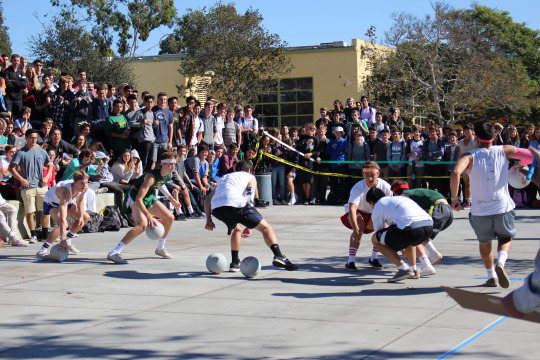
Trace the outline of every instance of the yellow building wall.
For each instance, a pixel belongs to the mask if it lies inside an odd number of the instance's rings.
[[[153,58],[144,58],[144,60],[136,60],[134,63],[134,71],[137,76],[136,82],[137,82],[136,88],[140,94],[144,91],[149,91],[151,95],[157,96],[158,92],[165,92],[169,96],[179,96],[179,95],[176,85],[185,84],[185,79],[178,71],[180,64],[179,58],[169,58],[155,57]],[[185,101],[180,99],[179,100],[180,105],[185,105]]]

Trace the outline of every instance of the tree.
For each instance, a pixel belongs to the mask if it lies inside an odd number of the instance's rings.
[[[289,58],[285,54],[286,43],[282,42],[277,34],[270,34],[261,24],[263,19],[258,10],[249,9],[243,14],[238,14],[233,3],[225,4],[219,2],[209,9],[194,10],[190,9],[180,20],[176,31],[186,49],[187,59],[183,60],[179,70],[189,81],[187,85],[178,86],[180,93],[192,87],[196,79],[206,78],[209,91],[230,103],[243,104],[253,101],[262,93],[269,92],[274,84],[271,80],[284,76],[293,69]]]
[[[41,59],[47,68],[57,73],[65,71],[75,76],[79,69],[85,69],[88,79],[96,83],[119,83],[123,82],[134,83],[134,74],[130,59],[113,56],[105,56],[100,50],[99,46],[94,42],[93,37],[89,34],[68,15],[63,17],[57,16],[46,24],[42,24],[43,30],[35,36],[29,38],[29,49],[36,57]]]
[[[448,5],[436,2],[433,6],[435,15],[419,19],[409,14],[403,13],[393,15],[394,25],[386,34],[386,43],[396,50],[383,54],[372,52],[376,70],[374,75],[368,82],[368,88],[381,98],[394,99],[397,106],[412,109],[414,115],[429,116],[437,120],[442,126],[470,117],[484,117],[493,112],[504,112],[511,113],[528,112],[538,101],[531,96],[534,90],[530,85],[526,69],[521,63],[514,61],[498,49],[493,47],[482,35],[483,28],[469,16],[462,16]]]
[[[119,55],[133,57],[138,47],[138,40],[146,41],[153,30],[163,25],[171,27],[177,15],[177,11],[174,5],[174,0],[116,0],[112,1],[96,0],[50,0],[53,6],[61,7],[61,16],[69,15],[80,19],[90,27],[90,33],[102,52],[113,53],[112,47],[114,36],[118,37],[116,50]],[[77,13],[78,9],[82,13]]]
[[[10,38],[8,32],[8,27],[4,25],[3,9],[3,5],[1,0],[0,1],[0,54],[11,54],[12,51]]]

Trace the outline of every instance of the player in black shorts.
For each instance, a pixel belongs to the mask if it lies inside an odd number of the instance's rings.
[[[228,229],[228,235],[231,235],[231,246],[232,262],[230,266],[230,271],[237,272],[240,264],[239,253],[241,241],[241,235],[245,227],[258,230],[262,233],[265,242],[270,248],[274,255],[272,264],[290,271],[297,270],[297,266],[292,263],[281,253],[274,230],[252,205],[257,185],[255,177],[252,175],[253,167],[249,161],[241,161],[237,164],[236,172],[227,174],[218,180],[217,188],[205,198],[205,212],[207,221],[205,229],[212,231],[216,227],[212,220],[212,215],[225,223]]]

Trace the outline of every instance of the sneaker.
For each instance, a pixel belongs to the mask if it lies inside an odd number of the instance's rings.
[[[272,261],[273,266],[284,268],[289,271],[293,271],[298,269],[298,266],[297,266],[292,263],[284,256],[274,256],[273,263]]]
[[[113,255],[109,254],[107,255],[107,259],[115,263],[120,264],[127,264],[129,263],[120,256],[122,255],[118,253]]]
[[[413,271],[414,273],[413,277],[411,278],[416,279],[420,279],[421,275],[419,270],[417,269]]]
[[[420,275],[423,277],[426,276],[435,275],[436,273],[436,271],[434,267],[433,266],[429,266],[429,267],[422,268],[420,271]]]
[[[508,288],[510,284],[510,280],[503,267],[498,263],[496,264],[495,270],[497,274],[499,283],[502,288]]]
[[[309,203],[311,205],[315,205],[316,204],[316,200],[314,198],[310,200]]]
[[[43,251],[41,250],[36,253],[36,258],[39,260],[43,260],[48,256],[48,252],[47,251]]]
[[[164,247],[162,250],[158,250],[158,249],[155,250],[155,254],[160,256],[166,259],[173,259],[173,256],[167,252],[167,251]]]
[[[291,194],[291,198],[289,202],[288,203],[289,206],[291,206],[295,204],[296,202],[296,198],[294,194],[292,196]]]
[[[413,270],[409,268],[410,269],[404,270],[398,270],[396,274],[391,278],[386,281],[390,282],[396,282],[402,280],[408,279],[414,277],[415,274]]]
[[[500,284],[498,284],[498,279],[496,278],[490,278],[485,282],[483,286],[488,287],[496,287]]]
[[[232,272],[239,272],[240,270],[240,263],[231,262],[230,265],[229,271]]]
[[[355,265],[355,262],[349,262],[351,263],[346,263],[345,268],[348,271],[354,272],[358,271],[358,269]]]
[[[101,188],[99,188],[96,190],[95,191],[96,194],[102,193],[106,193],[108,190],[107,188],[103,187]]]
[[[282,200],[281,203],[283,205],[288,205],[288,202],[286,200]]]
[[[373,259],[372,261],[370,257],[369,261],[368,261],[370,266],[375,269],[383,269],[383,267],[381,263],[380,263],[378,259]]]
[[[305,201],[301,204],[305,205],[309,205],[309,201]]]
[[[16,238],[11,240],[11,246],[20,247],[27,247],[29,246],[29,242],[21,239],[16,239]]]
[[[436,252],[436,253],[429,256],[429,259],[432,265],[435,265],[442,260],[443,256],[438,252]]]
[[[74,254],[78,254],[81,252],[75,247],[73,246],[75,245],[71,245],[69,246],[68,247],[69,251]]]
[[[37,240],[37,236],[34,235],[33,237],[32,235],[29,241],[30,244],[33,244],[37,243],[38,239]]]
[[[464,201],[461,205],[462,209],[470,209],[471,207],[471,202],[469,201]]]
[[[178,214],[175,216],[175,220],[180,221],[187,221],[187,219],[185,215],[183,214]]]

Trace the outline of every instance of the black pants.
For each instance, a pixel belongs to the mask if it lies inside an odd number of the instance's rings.
[[[144,172],[149,171],[151,167],[152,163],[152,160],[154,143],[150,141],[146,141],[138,144],[138,149]]]
[[[100,187],[108,188],[108,192],[110,192],[114,194],[115,201],[115,205],[119,207],[119,209],[122,209],[123,205],[124,196],[127,196],[128,191],[131,189],[131,185],[126,184],[122,184],[111,182],[106,182],[108,183],[104,183],[100,184]]]
[[[330,178],[330,183],[331,191],[334,195],[333,196],[335,200],[339,203],[344,202],[342,201],[347,201],[345,192],[347,188],[348,180],[346,177],[332,176]],[[347,165],[344,164],[334,168],[330,168],[330,173],[347,174],[348,171]]]

